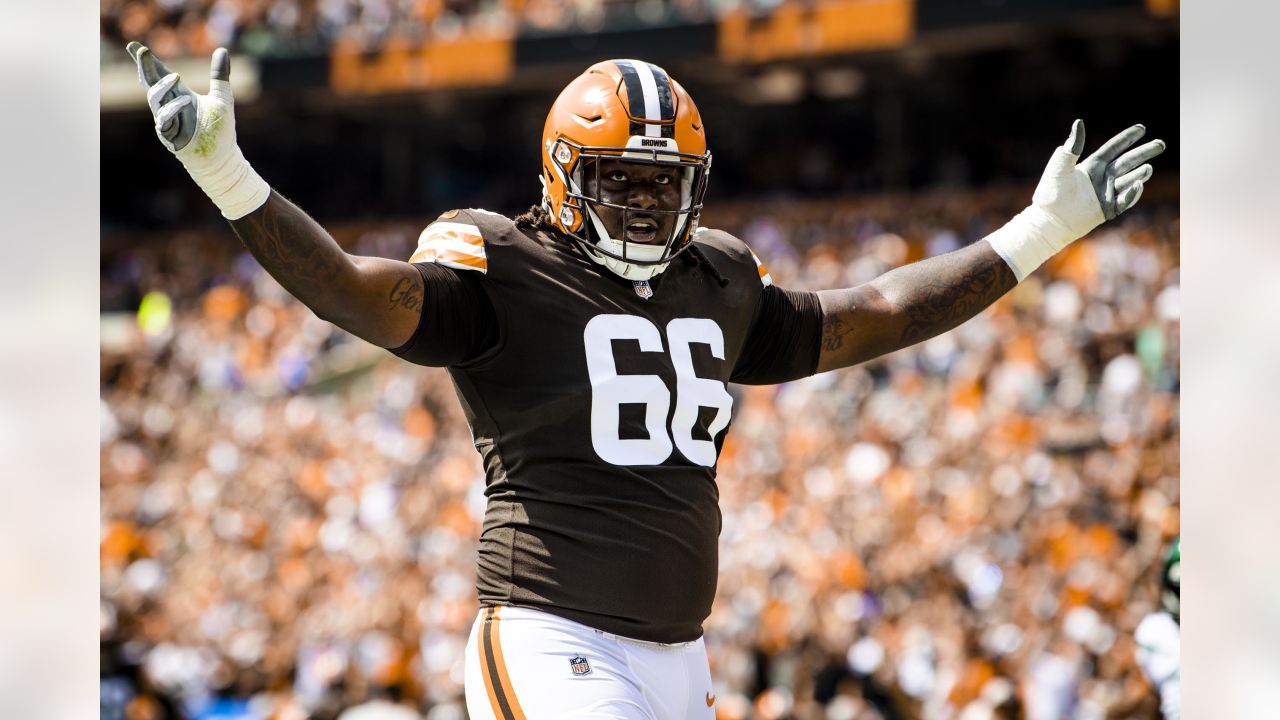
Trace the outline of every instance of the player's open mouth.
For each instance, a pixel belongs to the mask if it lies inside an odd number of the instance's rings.
[[[628,241],[646,244],[651,244],[655,242],[657,238],[657,223],[650,219],[638,219],[629,223],[626,228],[626,238]]]

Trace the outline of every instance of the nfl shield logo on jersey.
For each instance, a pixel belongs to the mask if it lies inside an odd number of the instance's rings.
[[[572,671],[575,676],[585,675],[591,672],[591,668],[587,659],[582,656],[576,656],[569,659],[569,661]]]
[[[638,280],[632,282],[637,295],[646,300],[653,296],[653,291],[650,283],[646,280]]]

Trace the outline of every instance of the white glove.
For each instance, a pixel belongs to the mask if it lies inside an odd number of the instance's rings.
[[[126,49],[137,65],[141,83],[147,90],[147,97],[161,142],[175,155],[196,182],[229,220],[237,219],[259,208],[268,198],[271,188],[248,164],[236,143],[234,101],[229,80],[230,60],[228,52],[220,47],[212,55],[210,89],[208,95],[200,95],[187,88],[149,49],[137,42],[130,42]]]
[[[1076,120],[1065,144],[1055,150],[1034,192],[1031,205],[987,239],[1021,281],[1050,257],[1103,222],[1114,218],[1134,205],[1141,195],[1144,183],[1152,176],[1153,168],[1146,162],[1162,153],[1167,148],[1163,140],[1153,140],[1120,155],[1144,135],[1146,128],[1142,125],[1135,125],[1115,136],[1082,162],[1076,163],[1084,148],[1085,136],[1083,120]]]

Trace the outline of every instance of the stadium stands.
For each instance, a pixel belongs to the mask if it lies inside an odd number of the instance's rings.
[[[1038,0],[1006,4],[880,0],[103,0],[101,20],[104,96],[101,285],[101,690],[103,718],[376,718],[390,700],[432,720],[463,718],[461,654],[475,612],[474,555],[483,505],[481,469],[447,373],[409,365],[317,319],[260,269],[156,138],[123,43],[136,39],[200,72],[218,44],[236,51],[238,139],[256,168],[354,253],[407,259],[423,223],[452,206],[518,211],[534,199],[535,142],[551,97],[588,59],[653,53],[697,96],[716,157],[704,223],[743,237],[782,287],[821,289],[864,282],[892,267],[974,242],[1024,206],[1050,147],[1076,116],[1090,123],[1090,144],[1137,120],[1169,140],[1177,137],[1177,2]],[[1152,716],[1157,704],[1134,661],[1132,630],[1157,603],[1162,550],[1179,529],[1179,215],[1176,141],[1136,210],[1074,245],[982,315],[950,333],[872,363],[776,387],[734,387],[735,415],[718,471],[723,524],[718,598],[706,626],[720,719],[1028,718]],[[881,35],[823,34],[814,9],[838,4],[869,12],[910,9],[911,24],[887,22]],[[489,34],[503,39],[494,75],[445,72],[430,51],[456,56],[457,41]]]
[[[719,470],[723,523],[719,597],[706,627],[721,717],[865,718],[930,716],[1043,718],[1131,713],[1151,699],[1133,659],[1131,630],[1155,604],[1162,547],[1178,530],[1178,218],[1175,206],[1153,205],[1081,241],[989,311],[952,333],[875,362],[778,387],[736,388],[736,414]],[[184,707],[195,716],[232,704],[267,718],[329,717],[376,695],[402,699],[430,718],[461,717],[461,650],[474,613],[473,556],[483,504],[481,469],[445,372],[408,365],[331,327],[291,299],[223,230],[133,246],[104,256],[102,382],[102,636],[110,695],[139,712]],[[891,267],[975,240],[1006,214],[1017,193],[952,193],[927,196],[865,196],[814,203],[727,204],[709,213],[706,224],[736,231],[756,250],[779,285],[815,289],[865,281]],[[417,230],[412,226],[361,223],[336,232],[355,252],[407,257]]]

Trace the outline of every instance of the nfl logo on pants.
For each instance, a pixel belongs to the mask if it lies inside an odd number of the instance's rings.
[[[586,658],[582,656],[576,656],[569,659],[569,661],[572,671],[575,676],[585,675],[591,672],[590,666]]]

